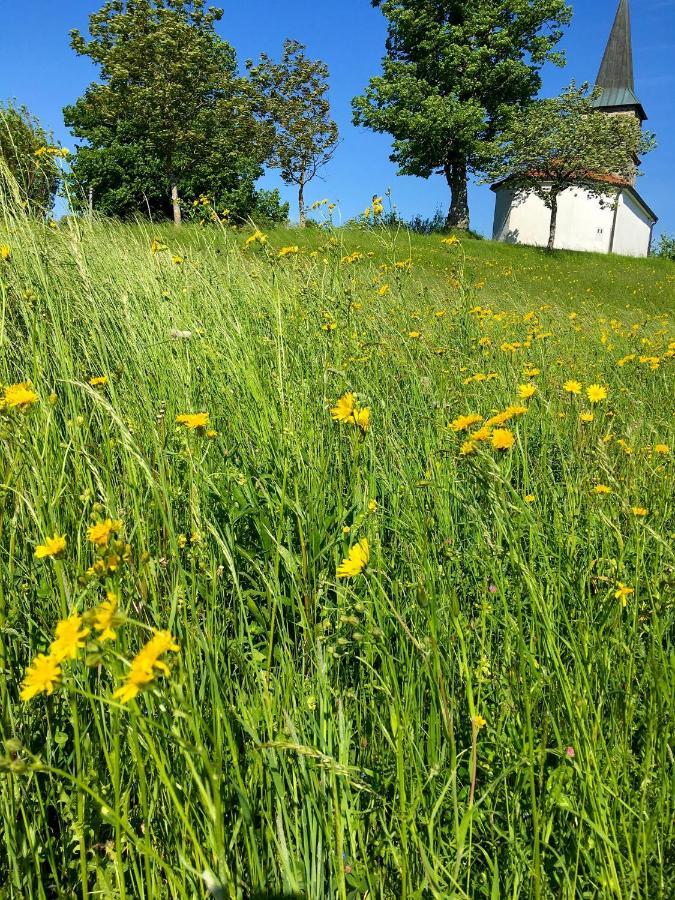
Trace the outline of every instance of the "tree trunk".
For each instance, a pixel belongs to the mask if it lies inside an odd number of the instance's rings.
[[[465,159],[457,159],[447,162],[444,168],[446,179],[451,191],[451,204],[446,221],[446,227],[468,230],[470,225],[468,198],[468,184],[467,165]]]
[[[555,242],[557,225],[558,203],[558,196],[557,192],[551,194],[550,202],[551,206],[550,226],[549,237],[547,248],[549,251],[553,251],[555,247]]]
[[[178,189],[176,184],[172,184],[171,191],[171,195],[173,211],[174,224],[176,227],[180,227],[182,222],[182,218],[178,193]]]
[[[304,182],[301,181],[299,184],[298,199],[299,211],[299,224],[301,228],[304,228],[306,224],[306,210],[304,196]]]

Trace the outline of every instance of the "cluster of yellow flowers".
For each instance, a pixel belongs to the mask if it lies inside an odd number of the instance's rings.
[[[476,413],[458,416],[448,427],[455,433],[467,431],[475,425],[483,423],[479,429],[470,432],[468,439],[461,445],[460,454],[464,456],[470,455],[476,452],[480,443],[489,442],[495,450],[505,451],[512,449],[515,443],[515,435],[510,429],[502,427],[515,418],[525,415],[528,411],[528,407],[519,405],[510,405],[504,410],[484,421],[483,416]]]
[[[35,151],[35,155],[38,159],[44,156],[49,156],[53,158],[68,158],[70,155],[70,151],[66,148],[54,146],[44,146],[39,148]]]
[[[30,381],[27,381],[10,385],[3,387],[3,394],[0,398],[0,410],[9,409],[15,409],[24,410],[28,408],[38,401],[38,396],[33,389]]]
[[[334,422],[349,424],[359,427],[363,433],[368,431],[370,426],[371,414],[370,408],[366,406],[360,406],[357,401],[356,393],[350,392],[342,396],[337,402],[336,406],[331,409],[331,414]]]
[[[212,439],[217,437],[218,432],[214,429],[209,427],[210,416],[208,412],[201,412],[203,413],[181,414],[176,416],[176,423],[183,426],[187,431],[194,431],[203,434],[208,438]]]
[[[252,246],[257,245],[264,246],[267,242],[267,238],[265,234],[259,230],[255,230],[254,233],[247,238],[244,244],[244,248],[248,248]]]

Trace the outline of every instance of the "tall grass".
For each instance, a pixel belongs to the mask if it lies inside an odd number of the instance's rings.
[[[0,382],[31,381],[40,401],[24,411],[0,410],[0,730],[1,895],[9,897],[240,897],[373,898],[670,897],[675,886],[673,831],[673,461],[657,445],[673,446],[672,267],[536,254],[482,244],[475,249],[391,232],[308,234],[300,251],[279,259],[277,249],[299,238],[279,232],[243,251],[244,235],[216,228],[182,230],[73,221],[52,229],[7,214],[0,235],[12,255],[0,264]],[[108,589],[118,591],[127,620],[114,640],[64,665],[63,685],[27,704],[18,699],[24,671],[35,654],[47,650],[59,618],[96,607]],[[483,444],[467,457],[449,423],[461,414],[491,415],[518,401],[518,384],[537,384],[527,414],[510,423],[517,440],[509,452]],[[167,678],[158,679],[130,705],[111,699],[129,661],[153,628],[170,629],[180,645]],[[107,578],[85,577],[94,557],[86,526],[102,516],[122,520],[131,558]],[[373,411],[369,433],[331,422],[332,402],[353,389]],[[355,580],[336,580],[336,565],[363,536],[371,546],[370,566]],[[591,423],[579,421],[590,402],[561,389],[568,378],[608,387]],[[207,411],[218,436],[210,438],[175,426],[176,414]],[[34,548],[56,532],[68,538],[62,559],[36,560]],[[647,297],[630,297],[612,285],[633,271]],[[479,282],[509,265],[497,290]],[[592,294],[583,283],[584,264],[595,274]],[[561,284],[573,258],[577,282]],[[102,389],[88,385],[95,375],[109,377]],[[364,257],[343,262],[358,245]],[[150,252],[155,237],[169,249]]]

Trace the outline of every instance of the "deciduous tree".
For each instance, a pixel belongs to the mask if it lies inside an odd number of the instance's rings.
[[[52,209],[61,174],[57,161],[68,153],[55,145],[53,137],[46,132],[39,122],[25,107],[8,102],[0,105],[0,197],[15,195],[15,199],[30,213],[44,215]]]
[[[333,157],[338,141],[338,127],[330,116],[330,104],[327,96],[329,72],[325,63],[306,58],[304,45],[288,39],[284,44],[283,58],[278,64],[264,53],[257,65],[247,62],[257,110],[262,121],[274,129],[275,138],[269,164],[279,169],[285,184],[297,185],[300,225],[304,226],[306,218],[305,205],[305,187]]]
[[[525,107],[541,88],[540,70],[546,61],[562,64],[562,56],[554,50],[562,35],[562,27],[570,20],[571,10],[564,0],[372,0],[374,6],[380,6],[389,23],[382,75],[372,78],[364,94],[353,101],[354,122],[394,136],[392,160],[398,164],[400,173],[428,178],[434,173],[444,174],[453,196],[447,220],[448,227],[469,228],[469,214],[467,185],[468,173],[483,171],[487,143],[495,136],[509,111]]]
[[[642,132],[639,120],[631,113],[612,115],[598,109],[592,104],[598,93],[590,93],[587,84],[578,89],[573,83],[560,97],[535,101],[522,115],[515,116],[500,138],[494,160],[486,166],[489,179],[507,178],[517,197],[535,193],[551,211],[548,249],[553,250],[555,243],[559,196],[572,184],[584,188],[588,194],[608,203],[615,203],[618,189],[633,182],[636,176],[639,156],[651,150],[654,145],[653,135]]]

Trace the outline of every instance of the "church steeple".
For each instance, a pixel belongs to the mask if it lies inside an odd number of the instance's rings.
[[[616,16],[595,85],[603,90],[596,104],[597,107],[608,112],[633,112],[642,122],[646,120],[647,116],[635,93],[632,40],[629,0],[620,0]]]

